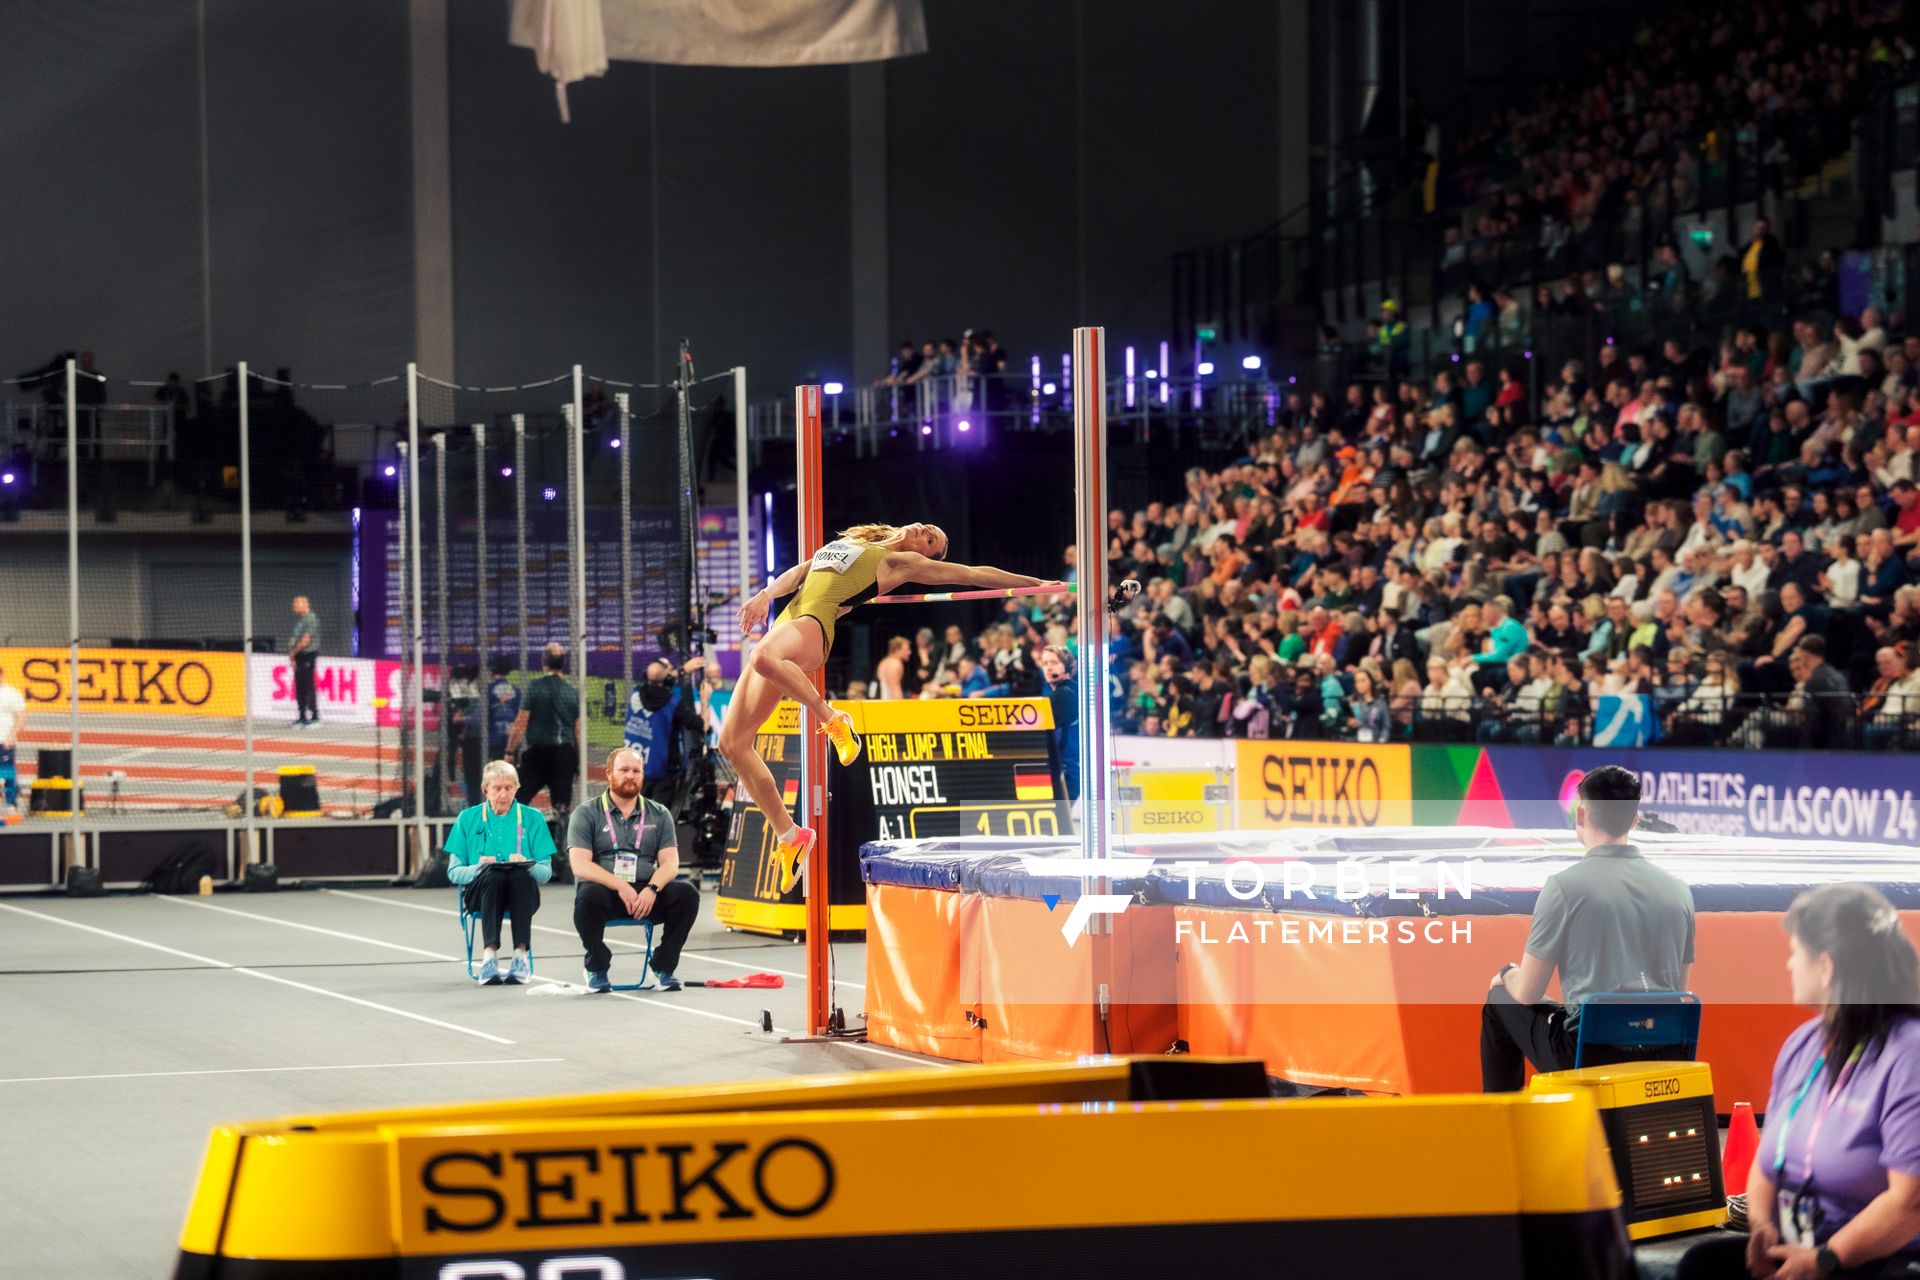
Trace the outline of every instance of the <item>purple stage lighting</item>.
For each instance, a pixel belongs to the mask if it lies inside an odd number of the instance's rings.
[[[957,429],[961,432],[969,432],[971,429],[971,424],[969,420],[963,419],[957,423]]]
[[[542,490],[542,499],[549,502],[556,500],[557,496],[557,489],[549,485]]]
[[[391,478],[395,477],[397,473],[397,469],[395,465],[389,464],[384,469],[384,474],[387,478]]]
[[[511,478],[513,474],[513,468],[510,466],[503,466],[500,470],[500,475],[504,478]]]
[[[621,439],[616,437],[610,440],[610,448],[617,449],[621,448],[622,443]]]
[[[930,436],[933,432],[933,428],[931,424],[923,424],[920,430],[923,436]]]
[[[17,478],[14,472],[9,470],[0,474],[0,485],[11,486],[15,484]]]
[[[1262,360],[1260,356],[1256,355],[1243,356],[1242,365],[1243,369],[1250,371],[1258,371],[1262,366]]]

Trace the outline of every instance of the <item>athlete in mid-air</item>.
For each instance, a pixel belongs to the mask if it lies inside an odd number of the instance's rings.
[[[844,766],[856,760],[861,747],[848,713],[834,711],[809,678],[823,665],[832,646],[837,619],[855,606],[906,584],[984,588],[1045,586],[1046,580],[989,567],[947,563],[948,540],[944,531],[930,523],[904,525],[866,524],[844,530],[807,560],[792,567],[743,604],[739,617],[743,638],[765,621],[773,599],[796,593],[753,650],[734,692],[719,747],[775,832],[783,895],[792,889],[815,838],[813,829],[796,825],[768,768],[755,751],[755,733],[783,698],[792,698],[811,713]]]

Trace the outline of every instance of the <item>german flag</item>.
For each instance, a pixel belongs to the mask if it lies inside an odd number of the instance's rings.
[[[1051,801],[1054,797],[1054,788],[1050,773],[1016,771],[1015,776],[1016,798],[1021,801]]]
[[[782,802],[790,809],[796,805],[799,797],[800,785],[798,778],[788,778],[782,787]]]

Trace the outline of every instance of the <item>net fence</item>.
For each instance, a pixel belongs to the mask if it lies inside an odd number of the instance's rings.
[[[241,365],[204,379],[120,379],[67,356],[0,380],[0,770],[7,822],[106,825],[285,819],[344,821],[449,816],[479,799],[481,766],[540,735],[517,715],[549,663],[582,705],[561,787],[544,787],[535,806],[549,808],[625,737],[630,701],[655,657],[683,666],[701,644],[690,605],[701,512],[676,390],[568,371],[514,387],[460,386],[406,370],[363,385],[320,384]],[[725,406],[704,402],[693,386],[685,421],[709,423]],[[732,518],[708,531],[711,542],[739,534]],[[739,551],[722,549],[706,559],[736,565]]]

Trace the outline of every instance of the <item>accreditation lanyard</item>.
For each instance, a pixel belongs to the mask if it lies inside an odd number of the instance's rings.
[[[1833,1088],[1827,1091],[1811,1121],[1803,1152],[1802,1186],[1810,1184],[1813,1176],[1813,1156],[1814,1146],[1829,1111],[1846,1084],[1863,1053],[1864,1044],[1856,1044],[1843,1064]],[[1773,1171],[1776,1182],[1787,1161],[1787,1133],[1805,1097],[1824,1068],[1827,1056],[1823,1053],[1815,1062],[1806,1080],[1795,1095],[1776,1139]]]
[[[615,854],[620,852],[620,838],[612,818],[612,807],[609,793],[602,793],[603,817]],[[643,847],[647,824],[645,811],[646,801],[643,796],[635,801],[639,822],[639,826],[635,836],[633,851],[637,857]]]
[[[516,840],[514,859],[522,858],[525,829],[518,817],[518,806],[517,802],[509,809],[509,815],[514,821]],[[487,843],[489,835],[489,824],[490,805],[482,804],[481,822],[483,829],[483,844]]]

